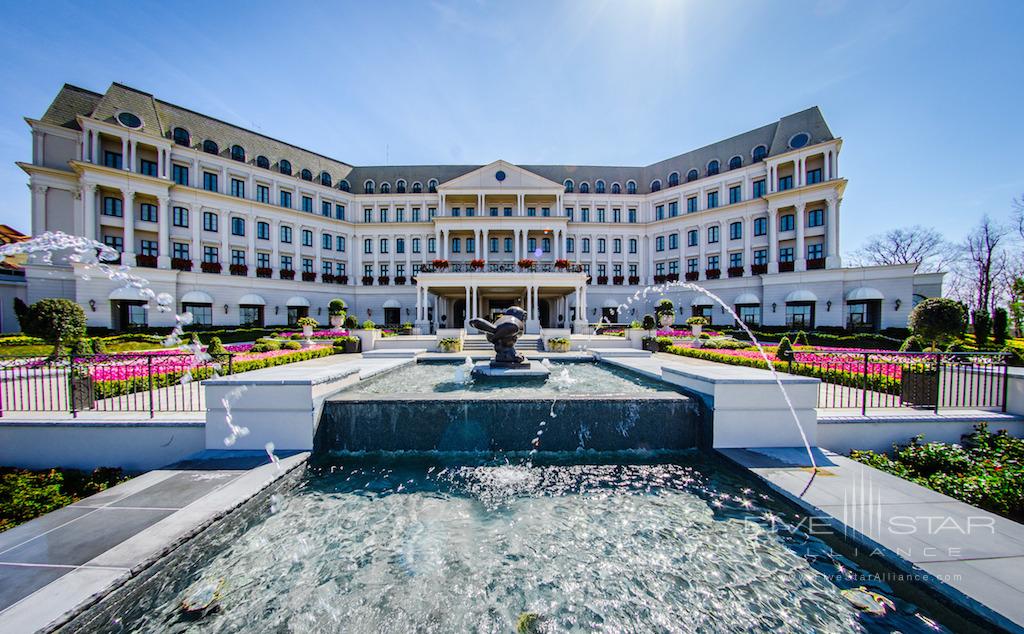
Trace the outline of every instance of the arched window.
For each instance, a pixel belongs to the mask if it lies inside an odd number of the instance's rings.
[[[612,184],[611,191],[612,194],[620,194],[621,192],[621,185],[617,182]]]
[[[655,192],[660,191],[661,187],[661,181],[658,179],[656,179],[651,182],[650,186],[650,190],[651,192]]]
[[[231,158],[236,161],[241,162],[245,162],[246,156],[245,149],[239,145],[236,144],[231,147]]]
[[[718,159],[709,162],[707,166],[707,175],[710,176],[714,175],[719,174],[720,170],[720,165]]]
[[[412,188],[412,193],[422,193],[422,184],[418,181],[417,181],[413,183]]]
[[[691,182],[699,179],[699,172],[695,169],[691,169],[687,174],[686,178],[687,182]]]
[[[570,179],[566,179],[563,184],[565,193],[572,193],[574,190],[574,182]]]
[[[320,173],[320,184],[326,186],[330,187],[332,184],[332,180],[331,176],[328,172],[324,171]]]
[[[219,154],[219,148],[217,143],[211,140],[205,140],[203,143],[203,152],[216,155]]]
[[[595,183],[595,193],[602,194],[606,192],[606,186],[604,180],[597,180]]]
[[[406,181],[400,179],[396,183],[396,193],[406,193]]]
[[[764,145],[758,145],[753,149],[752,154],[752,158],[753,162],[760,162],[766,157],[767,153],[767,147]]]
[[[385,182],[380,185],[380,193],[383,194],[389,194],[390,192],[390,184],[386,182]]]
[[[732,170],[737,169],[741,167],[743,162],[741,157],[737,155],[730,159],[729,164],[729,169]]]
[[[678,172],[672,172],[668,178],[668,186],[671,187],[678,186],[680,182],[680,177]]]
[[[190,133],[185,129],[177,126],[173,131],[173,139],[174,143],[186,147],[190,147]]]
[[[374,194],[374,185],[375,187],[374,181],[370,180],[366,180],[364,183],[364,194]]]
[[[263,155],[259,155],[256,159],[256,166],[260,168],[266,169],[270,169],[270,163],[268,158]]]
[[[428,189],[429,193],[437,193],[438,182],[435,178],[428,181]]]
[[[341,191],[350,192],[351,189],[350,184],[347,180],[342,180],[339,184],[339,188]]]
[[[635,181],[632,180],[628,181],[626,186],[627,190],[627,194],[633,195],[637,193],[637,185]]]
[[[281,174],[287,175],[291,175],[292,171],[291,165],[289,161],[282,158],[279,162],[279,170]]]
[[[579,193],[589,193],[589,184],[586,182],[582,182],[579,186]]]
[[[303,169],[300,173],[301,180],[312,181],[313,176],[311,171],[307,169]]]

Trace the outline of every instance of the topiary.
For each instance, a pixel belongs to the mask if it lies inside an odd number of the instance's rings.
[[[227,357],[229,353],[228,352],[223,345],[219,337],[213,337],[207,347],[206,352],[208,354],[215,360]]]
[[[15,297],[13,301],[13,309],[22,331],[27,333],[27,326],[26,326],[28,319],[29,307],[23,299]]]
[[[337,298],[331,300],[329,303],[328,312],[330,316],[344,316],[347,310],[347,306],[343,299]]]
[[[367,330],[371,330],[375,329],[375,323],[371,320],[367,319],[361,325],[362,329]]]
[[[796,344],[794,345],[805,346],[809,345],[807,332],[801,330],[797,332],[794,342]]]
[[[701,326],[706,326],[710,324],[709,320],[705,317],[699,315],[697,316],[692,316],[686,320],[686,324],[690,326],[698,325]]]
[[[297,341],[288,341],[283,344],[282,348],[288,350],[299,350],[302,348],[302,344]]]
[[[1009,320],[1007,308],[999,307],[993,311],[992,327],[993,339],[993,343],[997,346],[1001,347],[1005,344],[1008,333]]]
[[[92,345],[92,340],[84,337],[75,341],[71,346],[71,354],[78,356],[83,355],[91,355],[95,353]]]
[[[985,311],[973,311],[973,321],[976,344],[979,348],[985,347],[988,343],[991,325],[991,316]]]
[[[634,320],[630,322],[629,327],[631,329],[640,329],[642,326],[640,321]]]
[[[656,303],[654,310],[655,314],[659,316],[665,314],[674,314],[674,304],[670,299],[664,298]]]
[[[656,324],[654,316],[650,314],[643,315],[642,325],[643,329],[648,330],[652,330],[656,328]]]
[[[357,318],[353,315],[349,314],[345,319],[344,326],[349,329],[354,329],[358,328],[358,322]]]
[[[79,304],[67,299],[43,299],[29,306],[21,325],[27,334],[41,338],[54,346],[51,357],[60,356],[65,346],[71,346],[85,335],[86,323],[85,313]]]
[[[779,343],[775,353],[777,358],[782,361],[791,362],[794,358],[794,353],[791,341],[788,337],[784,336]]]
[[[304,328],[306,327],[313,328],[318,327],[319,323],[314,317],[305,316],[301,317],[297,320],[297,325]]]
[[[961,332],[964,322],[964,314],[961,304],[948,298],[930,298],[922,301],[912,310],[908,319],[908,324],[912,332],[923,341],[931,343],[930,347],[935,348],[947,342]]]
[[[904,340],[899,349],[899,352],[922,352],[923,348],[918,337],[911,335]]]

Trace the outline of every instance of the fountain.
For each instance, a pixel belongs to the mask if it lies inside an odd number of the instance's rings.
[[[495,358],[489,362],[479,362],[473,369],[473,374],[480,377],[503,378],[546,378],[550,373],[549,369],[537,362],[528,360],[515,350],[515,344],[524,332],[525,310],[517,306],[511,306],[493,323],[481,318],[470,319],[470,325],[486,333],[486,338],[494,346]]]

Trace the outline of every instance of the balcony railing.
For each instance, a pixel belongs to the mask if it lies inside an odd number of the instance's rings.
[[[525,273],[538,272],[547,273],[551,272],[558,273],[581,273],[585,272],[583,264],[569,264],[561,268],[552,263],[543,263],[539,262],[530,267],[523,267],[515,263],[488,263],[481,268],[472,265],[468,262],[462,263],[451,262],[444,266],[436,266],[430,263],[422,265],[420,269],[420,273]]]

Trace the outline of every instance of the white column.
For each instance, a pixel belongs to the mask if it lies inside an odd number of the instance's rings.
[[[464,328],[468,327],[468,322],[471,317],[470,313],[471,307],[471,298],[472,290],[471,285],[467,284],[465,291],[465,313],[463,327]],[[455,317],[453,314],[453,321]]]
[[[706,274],[704,273],[707,268],[707,234],[708,224],[701,224],[698,230],[698,278],[702,280],[706,279]]]
[[[257,264],[256,251],[256,231],[257,219],[254,215],[250,215],[246,234],[247,236],[247,251],[246,260],[248,277],[255,277]]]
[[[157,146],[157,178],[164,178],[164,149]]]
[[[170,242],[169,238],[170,226],[169,197],[158,197],[157,201],[158,207],[158,255],[157,264],[158,268],[169,268],[170,264]]]
[[[46,232],[46,194],[48,187],[44,185],[31,185],[32,197],[32,226],[31,230],[33,234],[38,235]]]
[[[521,259],[520,252],[520,229],[513,229],[514,255],[514,259],[517,263]]]
[[[135,244],[134,227],[134,203],[135,191],[128,190],[123,193],[123,217],[124,225],[123,236],[125,257],[123,263],[134,266],[134,248]]]
[[[742,225],[743,249],[743,276],[751,276],[752,255],[751,248],[750,233],[752,230],[752,223],[748,222],[750,218],[742,218]]]
[[[86,183],[83,187],[83,204],[85,237],[92,240],[98,239],[97,232],[96,195],[97,189],[97,185],[90,183]],[[34,227],[33,228],[33,233],[37,233]],[[34,218],[32,223],[35,224]]]
[[[101,140],[99,132],[96,130],[90,130],[90,134],[92,138],[91,157],[91,162],[94,164],[98,164],[100,159]]]
[[[131,164],[127,169],[131,172],[137,172],[139,168],[138,162],[137,149],[137,141],[133,139],[130,142]]]
[[[380,235],[373,235],[371,239],[371,248],[373,259],[373,277],[376,278],[380,276],[379,261],[379,251],[380,243],[379,241]]]
[[[769,207],[768,212],[768,274],[778,273],[778,242],[777,209]]]
[[[129,171],[131,163],[129,155],[129,142],[127,138],[122,138],[122,167],[125,171]]]
[[[839,219],[839,214],[841,198],[835,197],[826,198],[826,217],[825,221],[826,225],[826,267],[831,268],[839,267],[841,264],[839,253],[838,235]]]
[[[805,204],[801,202],[796,204],[794,212],[795,218],[796,235],[795,258],[794,270],[798,271],[802,271],[806,270],[805,231],[805,220],[804,216]]]
[[[189,220],[192,237],[190,248],[190,255],[193,263],[192,272],[201,272],[202,255],[201,222],[202,210],[200,205],[195,204],[189,208]]]
[[[270,267],[273,269],[280,269],[280,220],[273,220],[271,223],[271,229],[272,233],[271,238],[271,257]],[[352,245],[353,249],[359,245]]]
[[[230,212],[222,209],[219,214],[218,226],[220,238],[220,261],[222,265],[221,274],[226,275],[230,274],[230,265],[231,261],[230,256]]]
[[[489,230],[485,228],[481,230],[482,240],[482,246],[483,258],[485,266],[485,271],[487,265],[489,262]]]

